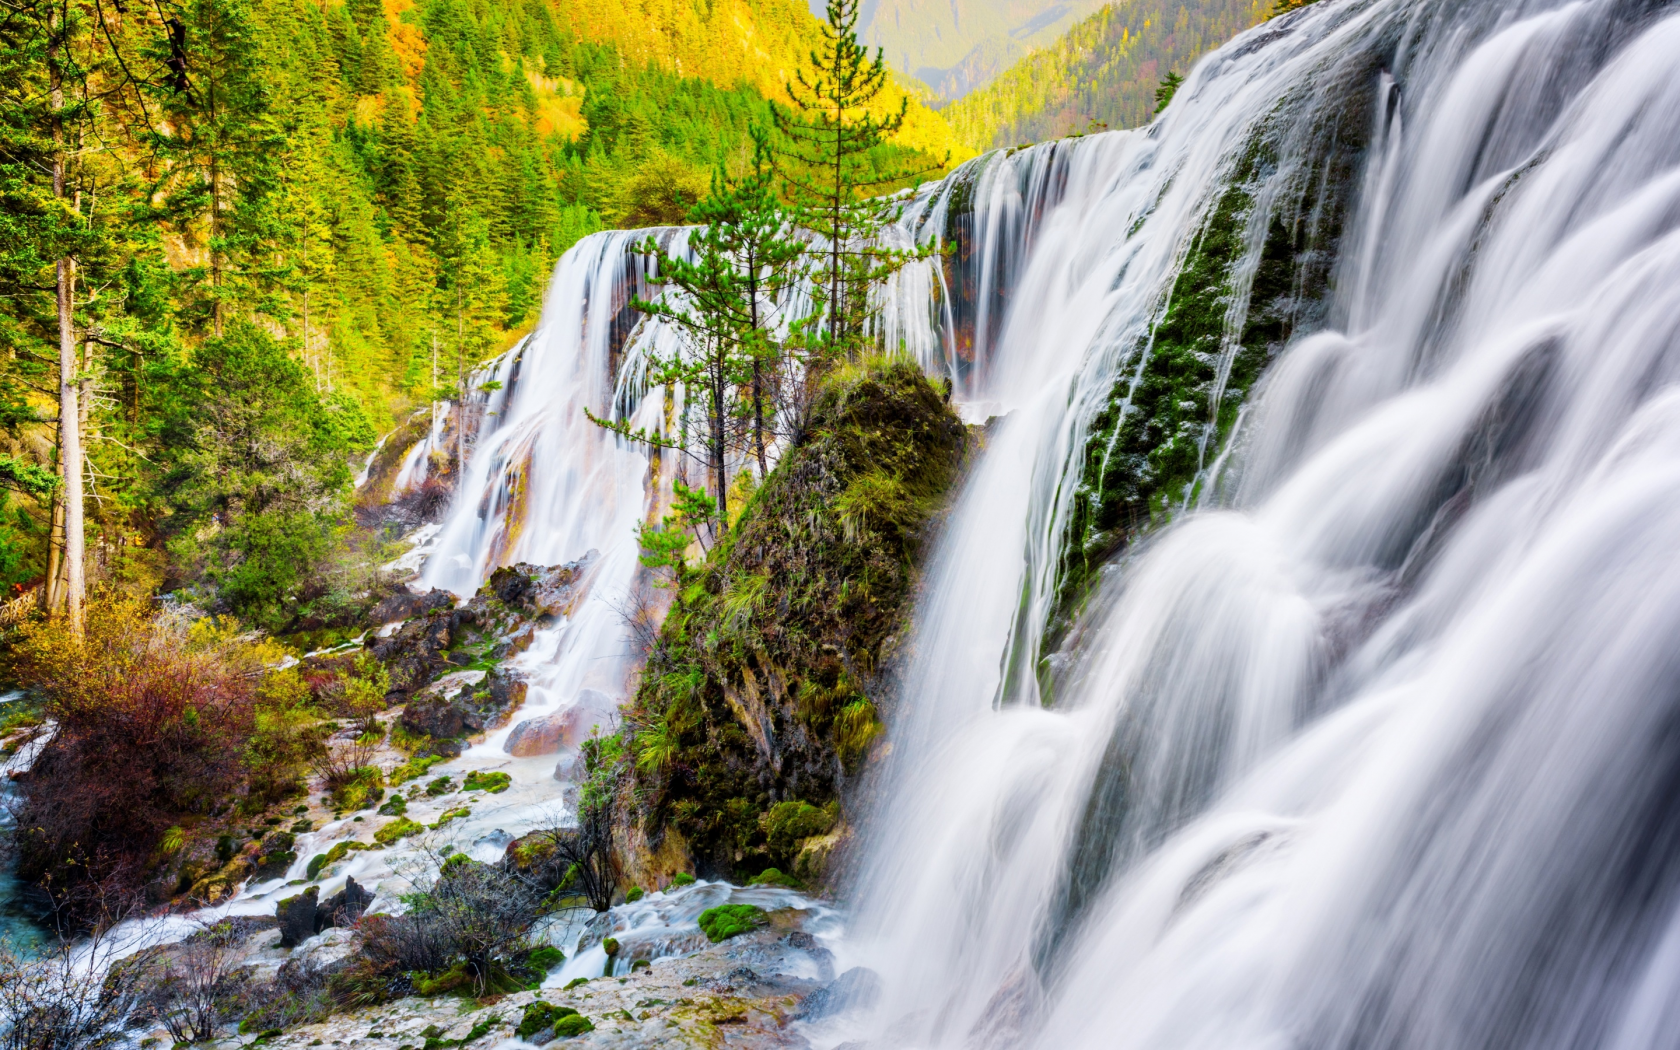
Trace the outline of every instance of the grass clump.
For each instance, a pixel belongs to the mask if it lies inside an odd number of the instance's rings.
[[[701,929],[712,943],[716,943],[750,931],[763,925],[767,920],[764,910],[748,904],[727,904],[711,908],[701,913],[698,921]]]

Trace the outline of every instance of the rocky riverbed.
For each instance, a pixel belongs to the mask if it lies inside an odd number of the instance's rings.
[[[221,1040],[223,1050],[257,1045],[272,1050],[336,1047],[364,1050],[432,1050],[468,1046],[476,1050],[545,1045],[556,1047],[692,1047],[801,1048],[833,1046],[848,1010],[865,1004],[874,992],[874,974],[859,968],[841,973],[830,947],[838,924],[831,910],[780,890],[700,884],[683,893],[613,909],[585,924],[564,965],[556,968],[538,990],[476,1000],[452,996],[413,997],[337,1014],[327,1020],[265,1037],[251,1034]],[[711,899],[751,899],[786,905],[767,912],[764,926],[712,945],[685,916]],[[277,931],[265,928],[251,938],[262,958],[252,962],[265,969],[286,957],[310,956],[327,965],[354,950],[346,931],[334,930],[289,952],[278,947]],[[527,1010],[540,1002],[562,1015],[575,1010],[591,1027],[580,1035],[556,1035],[551,1028],[518,1034],[522,1021],[551,1012]],[[609,934],[618,942],[617,976],[602,976],[607,959],[600,945]],[[581,967],[596,976],[578,976]],[[650,959],[648,953],[672,951]]]

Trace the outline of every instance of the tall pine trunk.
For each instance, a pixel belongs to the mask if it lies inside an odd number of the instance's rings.
[[[75,261],[69,257],[60,257],[56,264],[56,298],[59,344],[59,391],[60,449],[64,516],[65,608],[71,637],[79,641],[82,635],[84,594],[84,528],[83,524],[81,424],[73,311]],[[63,122],[64,90],[60,52],[66,30],[61,15],[55,6],[48,58],[52,111],[54,197],[63,200],[66,196],[66,159]]]

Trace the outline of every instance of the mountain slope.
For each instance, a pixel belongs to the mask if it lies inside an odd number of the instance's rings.
[[[1167,71],[1186,72],[1198,57],[1263,19],[1271,6],[1261,0],[1201,0],[1190,7],[1177,0],[1121,0],[1097,11],[1055,44],[1026,58],[985,88],[947,107],[942,113],[963,142],[977,149],[1031,142],[1085,130],[1092,121],[1112,127],[1136,126],[1148,120],[1154,113],[1154,93]]]
[[[1051,44],[1071,26],[1097,8],[1100,0],[911,0],[881,0],[865,9],[859,36],[864,42],[884,48],[887,60],[897,68],[915,76],[942,98],[958,98],[986,83],[1035,49]]]

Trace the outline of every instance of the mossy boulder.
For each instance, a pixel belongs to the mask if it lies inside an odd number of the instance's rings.
[[[702,912],[698,920],[699,926],[711,942],[716,943],[751,931],[765,924],[768,920],[763,909],[747,904],[725,904],[708,909]]]
[[[405,817],[398,817],[377,830],[374,836],[376,842],[382,845],[389,845],[401,839],[425,831],[427,826]]]
[[[662,828],[678,830],[703,873],[725,876],[791,864],[799,840],[783,832],[772,847],[765,817],[778,803],[796,799],[817,812],[841,798],[883,725],[879,705],[889,695],[900,640],[906,636],[917,563],[945,505],[967,447],[967,432],[945,398],[912,363],[895,360],[843,367],[826,378],[803,433],[745,505],[732,529],[702,564],[684,575],[624,722],[641,727],[628,743],[639,820],[655,849]]]

